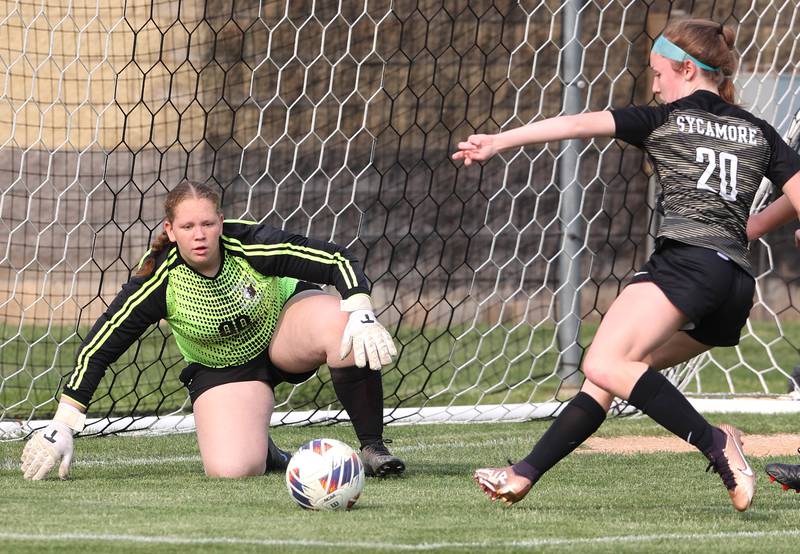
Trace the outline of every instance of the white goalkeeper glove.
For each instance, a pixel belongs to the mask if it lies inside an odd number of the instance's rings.
[[[774,186],[770,180],[766,178],[763,178],[757,190],[750,208],[749,214],[752,215],[757,213],[763,209],[768,204],[774,190]]]
[[[72,460],[74,448],[73,443],[73,432],[82,430],[85,422],[85,415],[76,408],[66,403],[60,403],[54,418],[45,429],[35,432],[25,446],[21,458],[21,469],[26,480],[42,480],[60,461],[59,470],[59,476],[62,480],[67,478]]]
[[[380,370],[382,366],[390,364],[393,356],[397,356],[397,351],[391,336],[377,320],[373,311],[369,296],[365,294],[356,294],[341,302],[341,311],[350,312],[349,319],[343,333],[340,350],[340,358],[343,359],[353,350],[356,365],[362,368],[368,365],[373,370]]]

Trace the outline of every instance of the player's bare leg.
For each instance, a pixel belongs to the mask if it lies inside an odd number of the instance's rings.
[[[198,444],[205,471],[208,476],[233,478],[262,475],[265,471],[268,453],[268,428],[274,403],[274,399],[271,387],[260,380],[222,384],[203,392],[195,401],[193,406]]]
[[[361,456],[366,475],[381,477],[403,474],[406,464],[390,452],[386,445],[391,441],[383,439],[383,400],[382,377],[380,371],[357,367],[352,352],[345,359],[340,359],[340,341],[349,316],[341,311],[339,298],[317,291],[307,291],[297,295],[285,306],[270,347],[270,357],[276,365],[289,372],[303,372],[323,364],[328,364],[335,393],[350,417],[361,445]]]
[[[692,444],[706,456],[725,484],[735,508],[740,511],[746,510],[751,503],[755,488],[755,476],[744,458],[739,431],[729,426],[713,427],[669,381],[643,361],[647,355],[676,334],[688,321],[685,315],[673,305],[662,291],[654,283],[644,282],[628,285],[614,302],[601,323],[583,363],[583,371],[587,378],[602,388],[628,401],[669,431]]]

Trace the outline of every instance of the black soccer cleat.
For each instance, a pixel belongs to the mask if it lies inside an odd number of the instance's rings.
[[[362,447],[360,455],[364,468],[366,476],[372,476],[383,477],[403,474],[405,468],[405,463],[399,458],[391,454],[385,444],[392,441],[389,440],[379,440]]]
[[[796,493],[800,493],[800,465],[787,464],[781,463],[770,463],[765,466],[765,470],[769,477],[771,482],[779,482],[784,490],[794,489]],[[800,448],[797,452],[800,453]]]
[[[266,464],[266,472],[284,472],[287,468],[292,455],[288,452],[280,449],[274,442],[271,435],[268,438],[268,450]]]

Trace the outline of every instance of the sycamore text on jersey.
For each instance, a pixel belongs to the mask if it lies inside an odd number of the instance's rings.
[[[759,130],[755,127],[748,127],[709,121],[699,117],[695,117],[687,115],[678,115],[676,118],[676,123],[680,132],[694,134],[698,134],[739,143],[744,144],[757,145],[756,137]]]

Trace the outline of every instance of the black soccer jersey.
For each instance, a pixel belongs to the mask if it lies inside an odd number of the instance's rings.
[[[334,244],[288,233],[271,227],[240,221],[225,221],[220,242],[223,261],[216,276],[209,278],[195,271],[183,261],[175,244],[158,255],[153,273],[146,277],[135,277],[125,284],[104,315],[99,318],[78,350],[75,367],[64,388],[64,394],[85,406],[90,400],[108,366],[119,358],[150,326],[162,319],[168,321],[184,360],[218,368],[249,362],[267,348],[283,305],[293,292],[298,279],[335,286],[343,298],[369,291],[369,285],[358,261],[346,250]]]
[[[746,227],[750,208],[763,177],[768,177],[779,189],[800,170],[800,156],[789,147],[769,124],[738,107],[727,103],[714,93],[707,91],[698,91],[673,103],[652,107],[629,107],[613,111],[617,138],[644,149],[651,156],[661,191],[660,204],[664,217],[658,236],[669,238],[688,244],[709,248],[725,254],[751,274]]]

